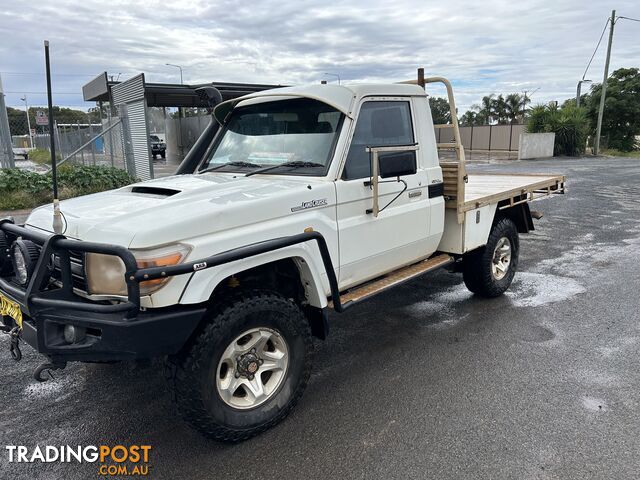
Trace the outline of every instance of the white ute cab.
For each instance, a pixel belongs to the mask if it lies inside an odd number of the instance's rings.
[[[52,206],[37,208],[22,227],[7,219],[0,221],[0,246],[8,253],[0,258],[0,291],[4,328],[11,331],[16,345],[20,338],[48,357],[45,369],[63,368],[68,361],[98,362],[164,356],[180,412],[188,422],[207,436],[224,441],[241,441],[275,425],[291,411],[305,389],[311,370],[312,337],[325,338],[328,332],[328,311],[344,312],[349,306],[442,266],[461,273],[468,288],[477,295],[494,298],[509,288],[518,264],[518,235],[534,228],[528,201],[564,192],[565,177],[558,175],[467,174],[450,83],[445,78],[420,79],[397,84],[340,86],[322,85],[273,89],[217,104],[213,114],[220,127],[215,135],[205,132],[199,143],[203,150],[190,172],[61,202],[65,230],[59,236],[52,233]],[[449,131],[451,142],[437,145],[424,83],[441,82],[448,88],[453,124],[434,126]],[[450,159],[439,158],[443,150],[450,150]]]

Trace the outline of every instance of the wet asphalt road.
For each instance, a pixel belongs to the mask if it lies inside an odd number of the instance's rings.
[[[152,444],[151,478],[281,479],[314,478],[504,478],[531,479],[639,478],[640,466],[640,161],[631,159],[598,159],[590,158],[484,164],[471,167],[485,171],[560,172],[569,175],[569,194],[535,204],[545,215],[534,233],[522,237],[520,270],[508,295],[492,300],[475,299],[464,289],[460,276],[441,272],[409,283],[332,319],[330,340],[317,344],[314,371],[309,387],[296,410],[278,427],[241,445],[222,445],[203,438],[179,421],[157,364],[71,365],[53,383],[37,384],[30,375],[41,359],[26,347],[24,360],[16,365],[4,352],[1,372],[3,413],[0,417],[0,445],[41,445]],[[5,449],[0,454],[0,478],[96,478],[97,465],[57,464],[8,464]],[[0,348],[8,348],[7,338],[2,336]]]

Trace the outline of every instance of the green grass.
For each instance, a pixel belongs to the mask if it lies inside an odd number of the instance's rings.
[[[33,162],[41,165],[45,164],[50,165],[51,163],[51,155],[49,151],[45,149],[34,149],[29,152],[29,160],[33,161]],[[60,154],[55,155],[59,162],[61,159]]]
[[[14,192],[10,192],[0,198],[0,210],[14,210],[31,209],[52,202],[52,192],[44,192],[32,193],[25,191],[16,191]],[[71,198],[82,195],[84,193],[80,193],[73,189],[64,188],[59,191],[60,200]]]
[[[2,169],[0,173],[0,210],[29,209],[52,202],[51,184],[52,180],[50,173],[45,174],[17,169]],[[59,170],[58,178],[59,192],[60,199],[66,199],[121,187],[137,181],[125,171],[111,167],[99,166],[82,166],[62,165]]]
[[[640,158],[640,152],[639,150],[629,151],[630,152],[621,151],[613,149],[606,149],[601,152],[605,155],[607,155],[619,157],[625,157]]]

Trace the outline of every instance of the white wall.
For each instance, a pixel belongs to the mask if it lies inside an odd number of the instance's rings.
[[[554,149],[555,133],[520,133],[518,160],[519,159],[546,158],[554,156]]]

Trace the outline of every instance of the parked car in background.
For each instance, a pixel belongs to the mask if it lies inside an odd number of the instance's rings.
[[[156,135],[150,135],[151,151],[154,160],[159,154],[161,158],[166,158],[166,144]]]

